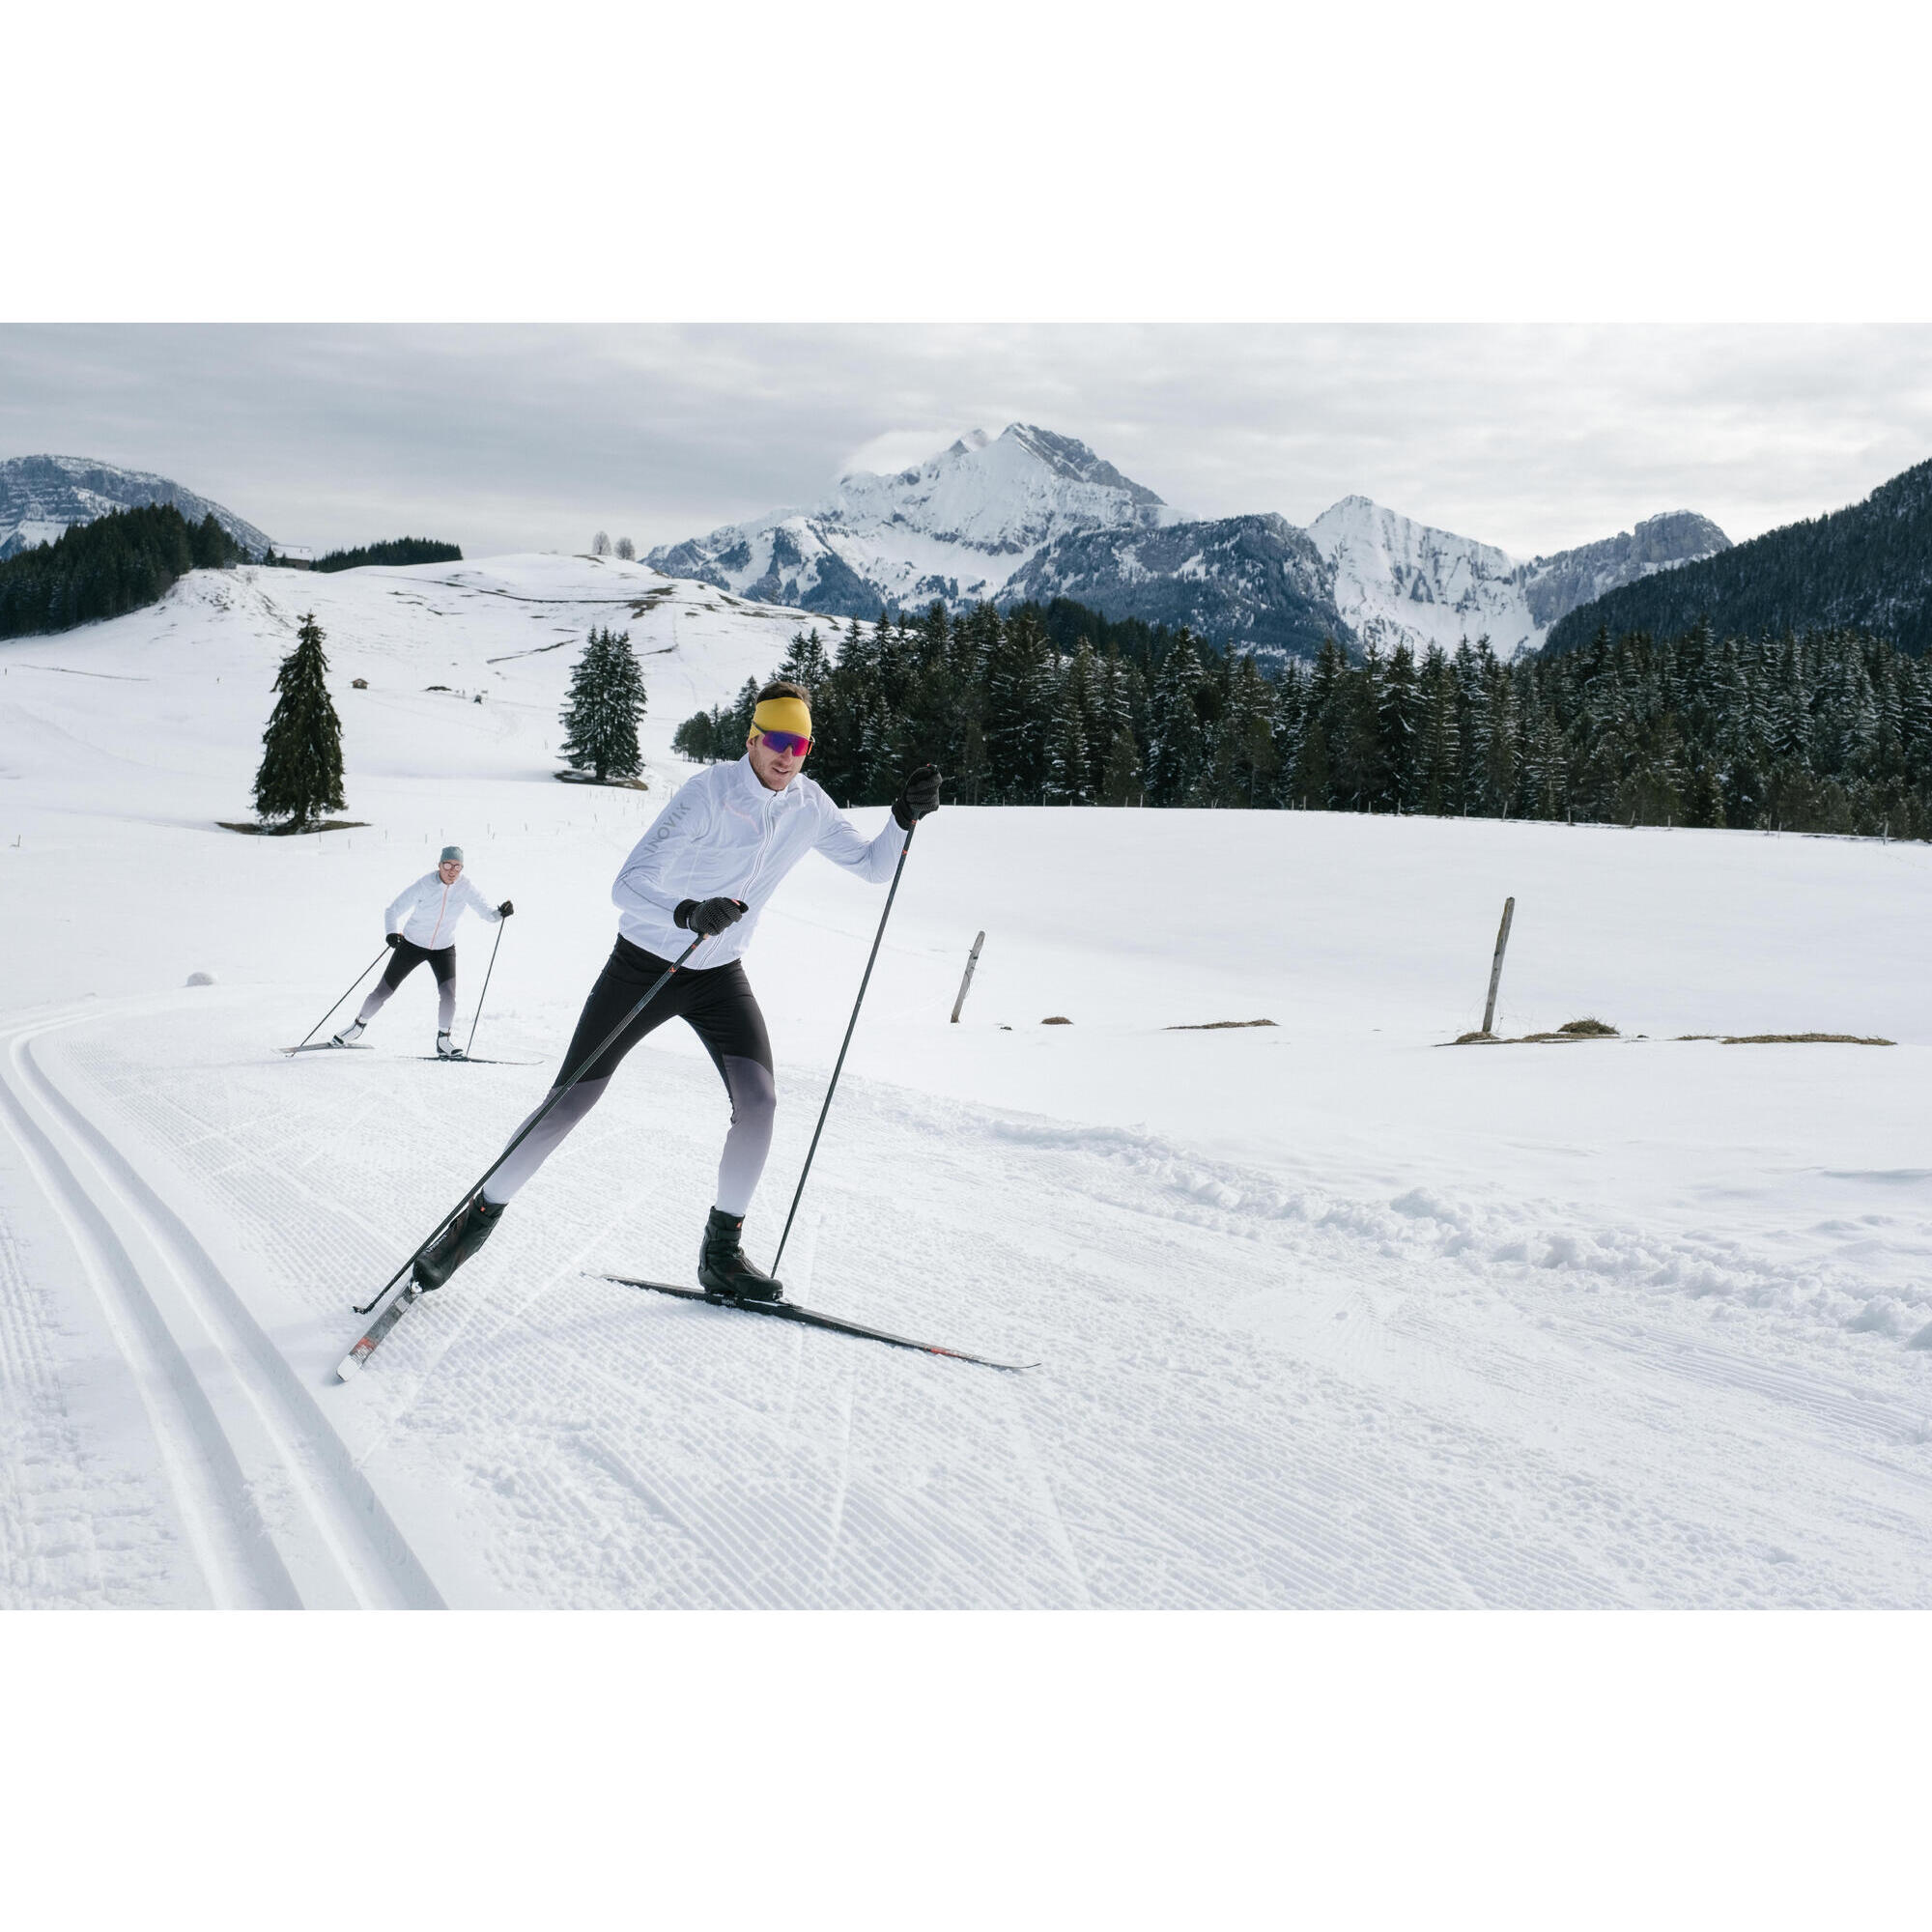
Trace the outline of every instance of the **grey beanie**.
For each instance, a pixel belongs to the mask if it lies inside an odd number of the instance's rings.
[[[465,863],[464,850],[459,846],[451,844],[442,848],[439,864],[452,862]]]

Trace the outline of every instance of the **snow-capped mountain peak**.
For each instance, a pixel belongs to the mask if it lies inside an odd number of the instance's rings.
[[[1503,659],[1541,648],[1552,624],[1565,612],[1617,585],[1729,548],[1729,540],[1715,524],[1691,512],[1671,512],[1647,520],[1614,537],[1520,563],[1499,548],[1424,525],[1357,495],[1341,498],[1309,525],[1309,535],[1335,572],[1333,593],[1339,614],[1363,643],[1377,642],[1388,650],[1404,640],[1420,649],[1436,642],[1446,649],[1486,635]]]
[[[890,602],[907,606],[938,597],[952,603],[995,597],[1034,554],[1058,538],[1099,528],[1151,528],[1176,519],[1155,493],[1126,477],[1078,440],[1015,422],[995,438],[977,428],[920,465],[888,475],[859,470],[841,477],[831,498],[817,506],[722,527],[704,538],[652,552],[649,561],[670,574],[702,578],[739,594],[831,611]]]

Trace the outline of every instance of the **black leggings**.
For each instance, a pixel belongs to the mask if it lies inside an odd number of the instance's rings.
[[[404,979],[425,960],[431,965],[439,989],[439,1030],[448,1032],[454,1019],[456,959],[454,944],[433,951],[423,949],[405,939],[392,952],[390,960],[376,987],[371,990],[358,1015],[358,1023],[365,1024],[383,1008]]]
[[[643,1037],[671,1018],[685,1018],[698,1035],[724,1080],[733,1109],[720,1168],[716,1207],[740,1217],[747,1211],[770,1149],[776,1099],[772,1054],[762,1014],[742,965],[734,960],[719,968],[679,970],[485,1183],[484,1194],[493,1205],[506,1203],[599,1100],[622,1058]],[[587,1001],[551,1092],[562,1087],[670,964],[619,937]]]

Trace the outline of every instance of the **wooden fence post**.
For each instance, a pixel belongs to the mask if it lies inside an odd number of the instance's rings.
[[[958,1023],[962,1009],[985,935],[982,929],[976,937],[971,949],[956,999],[951,1014],[951,1023]]]
[[[1482,1029],[1484,1035],[1489,1035],[1492,1030],[1505,951],[1511,929],[1515,900],[1511,895],[1506,900],[1495,947]]]

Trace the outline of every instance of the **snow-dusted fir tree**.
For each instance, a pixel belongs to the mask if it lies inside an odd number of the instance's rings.
[[[1203,673],[1191,633],[1184,627],[1179,631],[1156,672],[1150,710],[1149,745],[1146,762],[1146,788],[1150,802],[1160,807],[1187,804],[1201,775],[1206,740],[1194,696]]]
[[[820,687],[831,675],[832,662],[815,626],[809,634],[797,633],[792,637],[784,659],[777,672],[777,678],[797,682],[815,697]]]
[[[262,819],[286,819],[296,831],[326,810],[341,810],[346,805],[339,721],[326,687],[327,661],[322,649],[325,638],[311,611],[301,621],[295,649],[281,662],[273,686],[278,695],[264,735],[264,754],[254,785],[255,808]]]
[[[1397,645],[1386,666],[1377,696],[1378,726],[1381,747],[1384,788],[1383,806],[1401,811],[1414,811],[1421,788],[1420,741],[1424,709],[1422,689],[1410,645],[1405,640]]]
[[[598,781],[637,777],[642,767],[637,730],[647,704],[642,673],[632,651],[628,632],[617,634],[607,628],[590,632],[584,651],[573,669],[566,705],[561,715],[566,732],[562,753],[572,769],[591,772]]]
[[[1006,620],[986,663],[983,710],[988,780],[996,800],[1031,805],[1040,801],[1046,777],[1048,738],[1057,682],[1051,649],[1034,613],[1023,610]]]
[[[1082,805],[1093,802],[1093,788],[1085,717],[1088,693],[1083,680],[1091,673],[1092,658],[1084,647],[1062,672],[1047,730],[1044,798],[1048,804]]]

